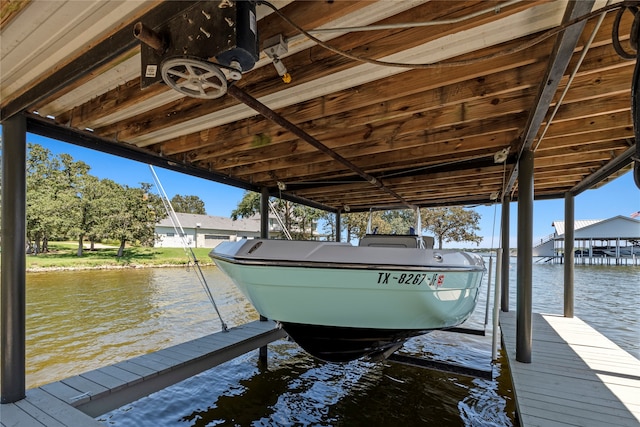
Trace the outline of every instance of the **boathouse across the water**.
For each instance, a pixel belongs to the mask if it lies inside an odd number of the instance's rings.
[[[640,220],[619,215],[605,220],[576,220],[574,230],[574,244],[573,249],[577,264],[636,264],[640,258]],[[549,262],[563,262],[565,250],[565,221],[555,221],[551,224],[555,229],[554,233],[533,248],[533,256],[542,257],[542,261]]]

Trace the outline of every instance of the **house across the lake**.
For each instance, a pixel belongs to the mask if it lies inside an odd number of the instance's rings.
[[[258,216],[245,219],[234,220],[226,217],[181,213],[175,213],[184,233],[185,241],[189,247],[201,247],[212,248],[224,241],[232,241],[244,238],[260,238],[260,220]],[[175,228],[169,216],[158,223],[155,228],[156,238],[155,247],[183,247],[183,242]],[[276,237],[282,231],[275,218],[270,218],[269,227],[269,238]]]
[[[610,263],[611,259],[618,263],[623,259],[632,259],[635,265],[636,258],[640,257],[640,220],[634,218],[619,215],[605,220],[576,220],[574,224],[574,243],[572,249],[577,259],[581,259],[581,263]],[[550,260],[562,262],[564,251],[565,225],[564,221],[554,221],[552,225],[556,231],[546,239],[541,240],[533,249],[533,256],[546,257]]]

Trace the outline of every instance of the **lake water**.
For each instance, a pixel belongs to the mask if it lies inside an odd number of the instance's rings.
[[[438,332],[412,339],[403,348],[406,353],[493,371],[494,381],[469,378],[390,363],[353,362],[346,364],[323,363],[309,356],[293,343],[283,340],[269,345],[268,367],[259,367],[256,350],[150,396],[97,418],[109,426],[288,426],[293,425],[352,426],[393,425],[482,426],[514,426],[514,406],[508,372],[502,364],[503,358],[491,365],[491,326],[489,321],[486,337]],[[27,273],[27,387],[34,387],[218,331],[220,322],[193,272],[179,268]],[[640,357],[639,295],[640,268],[619,266],[575,266],[575,313],[636,357]],[[205,267],[204,272],[225,321],[230,327],[258,319],[258,315],[227,278],[214,267]],[[561,314],[563,309],[563,266],[534,264],[533,311]],[[485,328],[486,275],[480,301],[473,316],[464,326],[476,329]],[[515,259],[510,276],[511,309],[515,310]]]

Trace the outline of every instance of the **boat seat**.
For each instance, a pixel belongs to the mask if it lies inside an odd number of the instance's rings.
[[[368,234],[360,239],[358,246],[377,247],[414,248],[418,248],[418,240],[420,238],[416,235],[397,235],[375,234]],[[430,249],[433,248],[433,237],[425,236],[423,239],[426,248]]]

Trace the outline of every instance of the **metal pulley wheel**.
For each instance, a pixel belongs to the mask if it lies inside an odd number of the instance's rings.
[[[220,68],[214,64],[209,62],[186,58],[173,58],[163,62],[161,68],[162,77],[165,83],[175,90],[187,96],[204,99],[214,99],[223,96],[227,91],[227,78]]]

